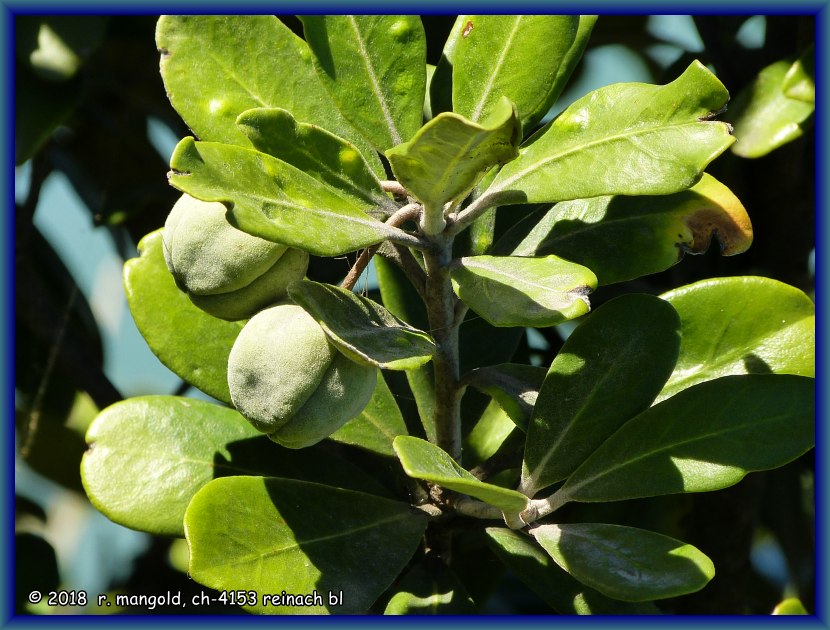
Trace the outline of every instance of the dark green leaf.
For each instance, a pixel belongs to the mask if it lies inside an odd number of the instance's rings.
[[[426,43],[422,24],[418,16],[389,15],[315,15],[302,17],[305,38],[313,54],[315,68],[341,111],[381,152],[409,139],[421,126],[426,80]]]
[[[61,582],[56,554],[52,545],[40,536],[33,533],[16,531],[14,537],[14,598],[15,614],[20,615],[25,611],[29,612],[33,605],[31,594],[35,591],[42,594],[47,598],[46,593],[58,589]],[[61,612],[48,608],[41,613]]]
[[[276,478],[248,477],[229,477],[212,481],[193,497],[185,516],[185,529],[191,553],[190,574],[199,583],[218,590],[248,590],[256,592],[256,605],[247,607],[253,612],[265,614],[363,614],[399,574],[416,550],[426,527],[426,517],[406,504],[362,493],[307,482]],[[320,600],[294,605],[265,600],[266,595],[281,596],[285,594],[320,596]],[[329,598],[329,594],[342,599],[335,604]]]
[[[385,495],[383,487],[358,469],[317,447],[299,452],[279,447],[260,433],[235,410],[199,400],[167,396],[145,396],[132,398],[115,404],[102,411],[90,427],[86,437],[89,448],[82,461],[81,470],[85,489],[93,505],[112,520],[131,528],[163,535],[183,536],[183,517],[188,504],[195,493],[213,478],[226,475],[268,474],[299,478]]]
[[[395,399],[381,374],[377,380],[375,392],[367,405],[358,417],[348,422],[329,437],[335,441],[357,446],[380,454],[394,456],[392,445],[394,438],[399,435],[407,435],[407,429]]]
[[[453,288],[457,295],[474,311],[492,325],[505,327],[518,326],[542,327],[551,326],[587,313],[590,307],[586,296],[596,285],[596,278],[591,270],[552,255],[536,258],[485,256],[460,258],[451,272]]]
[[[390,234],[391,228],[367,215],[355,202],[307,174],[286,163],[263,153],[242,147],[206,142],[196,142],[191,138],[185,138],[177,146],[171,159],[170,183],[177,188],[205,201],[220,201],[232,206],[227,215],[233,226],[256,236],[295,247],[322,256],[335,256],[381,242]]]
[[[354,143],[370,162],[376,174],[383,175],[383,167],[366,141],[344,118],[316,75],[307,44],[273,15],[224,16],[220,15],[170,15],[159,18],[155,40],[161,53],[161,74],[171,103],[197,137],[203,140],[250,146],[250,142],[236,126],[236,118],[246,110],[262,107],[277,107],[287,110],[299,121],[318,125]]]
[[[424,204],[425,212],[435,215],[433,223],[439,227],[434,232],[444,228],[443,214],[445,204],[459,201],[469,193],[491,167],[508,162],[516,157],[518,145],[521,139],[521,129],[514,106],[506,97],[495,105],[490,116],[479,125],[453,113],[442,113],[419,130],[411,140],[386,152],[393,172],[400,183]]]
[[[512,253],[518,256],[536,256],[555,254],[592,269],[600,286],[633,279],[667,269],[680,261],[686,253],[698,254],[707,251],[714,236],[718,240],[722,255],[733,255],[744,252],[750,246],[753,236],[751,222],[741,201],[725,186],[705,172],[700,181],[689,189],[669,195],[651,196],[604,196],[558,203],[541,217],[534,213],[529,220],[538,222]]]
[[[504,528],[491,527],[486,529],[486,533],[490,540],[491,547],[503,563],[509,568],[530,588],[542,597],[553,609],[562,614],[588,615],[593,614],[659,614],[658,609],[651,603],[629,603],[611,599],[579,582],[553,562],[550,556],[546,553],[530,538],[522,533]]]
[[[558,506],[568,501],[595,502],[654,496],[676,493],[718,490],[735,484],[750,472],[772,469],[787,464],[814,446],[814,380],[806,377],[787,375],[757,375],[725,376],[693,386],[639,414],[606,440],[569,478],[551,499],[551,505]]]
[[[732,374],[761,373],[794,374],[813,377],[815,372],[815,306],[808,296],[798,289],[772,279],[759,277],[732,277],[709,279],[685,286],[662,295],[679,313],[681,320],[681,347],[676,367],[656,401],[663,400],[697,383]]]
[[[448,615],[473,614],[477,612],[473,602],[463,585],[451,570],[438,558],[428,558],[410,569],[402,578],[397,587],[384,612],[387,615]]]
[[[552,363],[538,396],[528,428],[521,490],[529,496],[548,486],[569,476],[605,439],[636,414],[648,408],[672,371],[678,354],[680,321],[674,309],[663,300],[649,295],[629,294],[613,299],[599,308],[572,333]]]
[[[436,345],[428,334],[405,323],[379,304],[345,289],[308,280],[303,280],[293,284],[288,291],[294,301],[305,309],[321,326],[332,343],[343,353],[354,361],[371,365],[384,369],[402,370],[413,369],[431,360]]]
[[[482,482],[460,466],[440,447],[418,438],[407,436],[400,436],[394,439],[393,446],[403,466],[405,472],[411,477],[436,483],[446,488],[475,497],[498,508],[507,513],[519,513],[527,506],[527,497],[515,491]]]
[[[509,416],[516,426],[525,431],[537,400],[538,394],[548,371],[543,367],[520,364],[501,364],[493,366],[478,368],[469,373],[465,379],[473,387],[491,396]]]
[[[524,145],[518,158],[504,167],[485,195],[502,204],[552,202],[606,195],[670,194],[690,187],[696,182],[707,165],[735,141],[726,123],[709,120],[713,113],[722,109],[728,99],[726,88],[701,64],[695,61],[678,79],[664,86],[633,83],[618,83],[594,91],[574,103]]]
[[[561,68],[574,44],[579,26],[579,17],[573,15],[465,15],[457,19],[463,26],[453,29],[452,36],[457,38],[452,45],[452,98],[454,111],[476,122],[488,116],[502,97],[506,96],[515,103],[523,126],[529,128],[542,118],[561,91],[567,74]]]
[[[805,126],[815,110],[814,102],[806,102],[797,98],[791,98],[784,94],[785,84],[789,86],[788,74],[793,66],[792,61],[782,60],[765,67],[751,84],[738,94],[729,108],[729,117],[734,126],[734,131],[737,141],[731,149],[735,154],[747,158],[755,158],[763,156],[783,145],[803,135]]]
[[[359,206],[375,206],[387,215],[397,210],[397,205],[381,188],[380,182],[365,159],[353,144],[314,124],[298,122],[287,110],[276,108],[259,108],[244,111],[237,120],[237,125],[257,150],[275,157],[328,184],[350,198]]]
[[[674,597],[697,591],[704,587],[715,574],[715,568],[710,559],[696,548],[664,535],[636,528],[605,524],[578,523],[542,525],[531,529],[531,533],[558,565],[583,583],[614,599],[637,602]]]
[[[218,400],[231,403],[227,382],[227,364],[228,356],[244,322],[229,322],[211,316],[192,304],[186,294],[179,290],[164,260],[161,229],[143,237],[138,246],[140,256],[126,262],[124,269],[124,280],[127,299],[136,325],[152,351],[162,363],[183,379]]]

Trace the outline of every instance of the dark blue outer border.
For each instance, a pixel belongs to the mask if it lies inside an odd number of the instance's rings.
[[[670,3],[666,0],[632,2],[598,1],[588,2],[524,1],[508,3],[457,1],[444,5],[435,1],[414,3],[371,0],[342,4],[312,0],[305,2],[253,2],[231,3],[227,1],[127,2],[113,6],[95,2],[49,2],[37,0],[0,0],[0,39],[3,51],[2,82],[5,97],[0,107],[3,123],[0,133],[4,167],[0,180],[4,216],[0,233],[2,315],[0,319],[0,348],[3,359],[2,424],[0,431],[0,477],[3,509],[0,513],[0,536],[2,567],[0,574],[0,628],[53,626],[82,627],[124,625],[136,627],[185,626],[233,627],[268,624],[283,628],[340,625],[356,627],[386,625],[460,625],[480,627],[542,627],[573,628],[587,626],[651,627],[655,624],[682,627],[791,627],[829,628],[830,590],[828,586],[828,484],[830,477],[828,461],[827,350],[827,272],[830,261],[823,246],[827,242],[830,206],[830,171],[827,158],[828,72],[830,65],[830,0],[751,1],[745,0]],[[13,617],[14,557],[14,319],[13,315],[14,281],[14,17],[23,14],[69,14],[254,13],[346,13],[425,13],[442,14],[463,12],[520,13],[693,14],[808,14],[816,16],[817,97],[815,123],[817,140],[816,215],[817,398],[816,447],[816,615],[808,617],[732,616],[647,618],[613,617],[572,618],[566,617],[443,617],[428,621],[411,618],[317,618],[84,616],[80,617]]]

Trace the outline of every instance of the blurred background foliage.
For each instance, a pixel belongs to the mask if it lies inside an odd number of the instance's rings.
[[[123,261],[136,255],[136,243],[145,234],[161,226],[179,194],[166,183],[167,161],[177,139],[190,133],[167,100],[159,74],[153,16],[17,16],[15,64],[15,267],[16,551],[18,612],[49,613],[56,610],[25,603],[29,590],[84,589],[94,601],[98,593],[162,594],[169,590],[192,594],[205,590],[187,578],[184,543],[129,531],[106,520],[90,506],[79,483],[84,431],[98,410],[125,397],[149,393],[201,395],[164,368],[148,350],[129,317],[120,278]],[[601,16],[587,51],[569,87],[547,119],[590,90],[617,81],[669,82],[696,58],[709,66],[729,89],[734,101],[721,118],[745,129],[764,115],[760,153],[751,159],[732,151],[715,161],[709,171],[740,197],[754,222],[755,242],[747,253],[733,258],[721,258],[715,245],[704,255],[689,257],[666,272],[598,290],[592,297],[594,307],[622,292],[658,293],[702,278],[732,275],[761,275],[785,281],[813,295],[815,145],[809,96],[798,81],[804,73],[810,83],[814,19],[809,16],[625,16]],[[704,591],[663,605],[675,613],[769,614],[784,597],[797,596],[813,611],[814,552],[812,453],[779,470],[750,476],[736,486],[721,492],[565,508],[563,519],[593,518],[668,532],[700,548],[714,560],[719,573]],[[550,613],[549,609],[497,563],[480,540],[470,537],[467,574],[480,576],[469,588],[482,611],[492,613]],[[523,334],[514,360],[548,366],[570,329],[566,326]],[[429,63],[436,63],[455,16],[424,15]],[[347,273],[348,259],[314,259],[308,275],[320,281],[337,282]],[[401,381],[391,380],[405,415],[415,413]],[[758,80],[760,71],[777,62],[781,69],[773,83]],[[179,607],[118,611],[113,607],[104,612],[181,613]],[[497,231],[506,230],[518,215],[497,217]],[[216,615],[235,611],[221,607],[199,611]],[[371,295],[377,288],[370,273],[364,289]],[[299,21],[286,17],[285,22],[300,34]],[[94,605],[76,612],[100,612]],[[470,407],[481,409],[481,401],[470,400]]]

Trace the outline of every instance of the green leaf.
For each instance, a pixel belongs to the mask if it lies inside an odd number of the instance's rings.
[[[675,369],[657,398],[659,402],[697,383],[732,374],[765,373],[793,374],[812,377],[815,373],[815,304],[799,289],[772,279],[759,277],[730,277],[709,279],[673,290],[662,295],[679,313],[681,320],[681,346]]]
[[[537,400],[538,394],[548,371],[543,367],[521,364],[502,364],[474,369],[464,378],[471,386],[491,396],[507,414],[517,427],[525,431]]]
[[[783,600],[775,606],[772,615],[808,615],[808,612],[801,601],[798,598],[792,597]]]
[[[460,30],[456,28],[452,34],[457,38],[452,45],[452,90],[453,110],[475,122],[482,120],[492,112],[501,98],[506,95],[515,103],[523,126],[530,129],[550,108],[564,86],[565,72],[560,78],[560,70],[575,41],[580,21],[577,15],[465,15],[458,18],[463,24]]]
[[[788,78],[790,70],[793,66],[792,61],[781,60],[766,67],[759,73],[754,82],[742,90],[730,105],[729,112],[737,141],[731,149],[735,154],[745,158],[755,158],[763,156],[783,145],[803,135],[805,126],[815,110],[814,103],[787,96],[784,91],[786,85],[791,87],[793,77]]]
[[[375,173],[382,176],[383,168],[375,153],[360,133],[345,120],[314,71],[308,45],[273,15],[224,16],[218,15],[168,16],[159,18],[156,31],[156,42],[161,54],[161,75],[171,103],[197,137],[203,140],[250,146],[250,142],[236,125],[236,119],[243,112],[252,108],[275,107],[285,109],[302,122],[318,125],[354,143],[370,162]]]
[[[112,405],[100,413],[88,429],[86,437],[89,448],[82,460],[81,470],[84,487],[93,505],[113,521],[131,528],[162,535],[183,536],[183,517],[189,501],[200,488],[216,477],[246,474],[269,474],[300,478],[385,495],[385,489],[362,471],[319,448],[302,454],[277,446],[260,433],[235,410],[199,400],[169,396],[143,396],[128,399]]]
[[[551,557],[546,553],[525,534],[504,528],[491,527],[485,530],[491,547],[502,562],[531,589],[543,598],[546,603],[559,613],[583,615],[600,614],[659,614],[659,610],[651,603],[635,603],[623,602],[609,598],[597,591],[579,582],[553,562]]]
[[[405,323],[379,304],[345,289],[308,280],[303,280],[293,284],[289,289],[289,296],[317,321],[335,347],[352,360],[384,369],[401,370],[413,369],[430,361],[435,350],[435,343],[428,334]]]
[[[397,210],[397,204],[382,190],[380,182],[367,161],[353,144],[314,124],[298,122],[287,110],[276,108],[258,108],[244,111],[237,119],[237,126],[248,137],[255,148],[289,164],[336,189],[359,206],[372,206],[381,209],[383,214],[388,215]]]
[[[468,466],[478,465],[494,455],[516,429],[516,425],[495,401],[491,400],[476,423],[464,437],[463,450],[463,462]]]
[[[305,38],[314,56],[314,65],[321,80],[329,90],[342,113],[382,152],[409,139],[421,127],[426,81],[426,40],[419,16],[387,15],[302,16]]]
[[[524,145],[518,158],[504,167],[486,194],[501,204],[552,202],[614,194],[635,195],[669,194],[688,188],[697,182],[706,166],[734,142],[728,124],[709,120],[728,100],[727,90],[702,64],[694,61],[681,76],[667,85],[659,86],[636,83],[620,83],[601,88],[576,101]]]
[[[463,585],[452,571],[440,559],[428,557],[404,574],[384,612],[385,615],[450,615],[475,614],[477,611],[473,602]]]
[[[668,598],[695,592],[703,588],[715,574],[715,567],[707,556],[694,547],[666,536],[645,530],[617,525],[585,523],[542,525],[531,529],[531,533],[557,564],[581,582],[612,598],[624,601],[637,602]]]
[[[554,253],[589,268],[597,275],[598,283],[604,285],[629,280],[668,269],[681,260],[686,253],[699,254],[707,251],[714,236],[719,241],[721,255],[729,256],[745,252],[752,242],[753,232],[750,220],[742,203],[728,188],[705,172],[699,182],[689,189],[669,195],[651,196],[605,196],[561,202],[540,216],[538,212],[529,217],[527,223],[536,223],[512,253],[518,256],[540,256]]]
[[[601,306],[572,333],[552,363],[539,393],[527,431],[521,491],[531,497],[542,489],[569,476],[596,448],[629,419],[649,407],[672,371],[678,354],[680,321],[674,309],[664,301],[650,295],[628,294],[614,299]]]
[[[348,422],[333,434],[328,437],[335,441],[356,446],[384,455],[395,456],[392,446],[393,439],[399,435],[407,435],[407,429],[395,399],[381,374],[379,375],[374,393],[368,404],[358,417]]]
[[[196,142],[191,138],[184,138],[177,146],[171,159],[170,181],[173,186],[204,201],[220,201],[229,205],[228,217],[233,226],[259,237],[288,245],[322,256],[335,256],[381,242],[390,234],[390,228],[368,215],[348,197],[292,166],[268,155],[247,148],[208,142]]]
[[[788,70],[783,80],[782,89],[786,97],[799,100],[813,104],[815,103],[815,47],[813,43],[793,64]]]
[[[519,513],[527,506],[527,497],[515,491],[482,482],[460,466],[440,447],[418,438],[407,436],[398,436],[393,443],[393,447],[399,458],[407,475],[435,483],[452,490],[475,497],[498,508],[507,513]]]
[[[667,494],[718,490],[736,484],[748,473],[776,468],[795,459],[814,446],[814,380],[806,377],[787,375],[743,375],[724,377],[693,386],[648,409],[629,421],[594,451],[551,498],[550,503],[557,506],[569,501],[596,502],[655,496]]]
[[[596,285],[596,277],[591,270],[552,255],[537,258],[484,256],[459,258],[451,273],[452,284],[455,292],[470,308],[492,325],[502,327],[519,326],[542,327],[551,326],[587,313],[590,307],[586,296]]]
[[[192,304],[187,295],[178,288],[164,261],[161,228],[145,236],[138,244],[139,257],[126,261],[123,272],[126,296],[137,327],[153,352],[165,366],[186,381],[216,399],[231,404],[227,381],[227,362],[230,351],[245,321],[228,322],[209,315]]]
[[[386,151],[393,172],[398,181],[425,206],[425,212],[436,214],[443,227],[444,204],[459,201],[468,194],[492,166],[505,163],[515,158],[521,138],[521,127],[514,107],[506,97],[494,106],[491,115],[481,124],[474,123],[457,114],[443,113],[423,126],[410,141]]]
[[[245,607],[259,614],[362,614],[367,610],[402,570],[417,548],[426,527],[426,517],[408,505],[359,492],[288,479],[253,477],[228,477],[212,481],[194,496],[185,514],[185,529],[191,553],[190,576],[201,584],[219,590],[251,590],[257,594],[256,605]],[[284,593],[313,597],[307,606],[264,599],[269,595],[280,596]],[[341,600],[330,604],[329,593]],[[314,592],[321,597],[313,602]]]

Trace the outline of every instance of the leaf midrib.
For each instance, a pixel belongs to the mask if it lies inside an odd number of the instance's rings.
[[[476,123],[481,115],[485,103],[492,89],[496,79],[507,57],[507,53],[518,30],[518,26],[523,16],[521,15],[516,15],[513,27],[496,61],[496,64],[491,73],[489,79],[482,92],[481,98],[475,107],[470,117]]]

